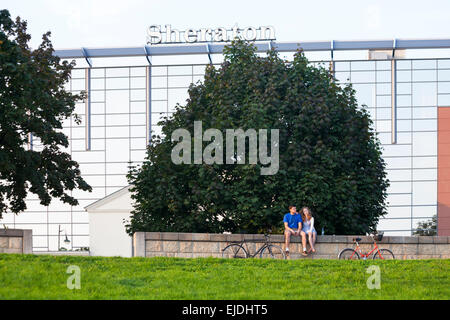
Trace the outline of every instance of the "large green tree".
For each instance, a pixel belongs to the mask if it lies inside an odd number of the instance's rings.
[[[136,204],[127,231],[131,233],[138,231],[230,232],[260,232],[281,227],[283,215],[291,204],[310,207],[316,217],[316,229],[320,232],[323,227],[327,234],[367,233],[376,227],[379,217],[386,213],[385,201],[388,184],[379,143],[366,110],[358,108],[354,88],[338,84],[327,68],[312,66],[300,50],[291,62],[281,59],[275,50],[271,50],[263,57],[257,54],[254,45],[238,40],[224,49],[224,61],[219,67],[207,66],[204,81],[190,86],[188,99],[185,106],[178,105],[172,117],[163,121],[162,137],[154,137],[143,165],[130,171],[128,175]],[[171,152],[178,142],[171,139],[172,133],[176,128],[186,128],[194,138],[194,121],[202,121],[203,129],[216,128],[225,134],[225,129],[279,129],[279,171],[273,175],[261,175],[262,164],[174,164],[171,160]],[[247,141],[246,155],[248,160],[249,149]],[[204,148],[211,142],[203,142]]]
[[[63,62],[55,55],[48,33],[43,35],[41,44],[34,50],[29,47],[30,36],[27,32],[27,23],[19,18],[13,21],[7,10],[0,10],[0,219],[7,210],[17,213],[26,209],[26,197],[29,192],[38,195],[41,205],[48,205],[54,197],[72,205],[77,205],[78,201],[67,192],[76,188],[84,190],[92,190],[80,175],[79,166],[68,153],[62,151],[62,147],[68,147],[68,138],[61,130],[63,121],[72,115],[76,102],[84,99],[84,94],[76,95],[65,90],[64,86],[69,79],[74,63]],[[39,150],[28,147],[30,135],[41,144]],[[81,120],[74,115],[76,122]]]

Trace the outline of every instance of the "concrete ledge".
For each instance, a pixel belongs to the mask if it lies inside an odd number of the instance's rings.
[[[198,233],[138,232],[133,236],[134,246],[134,256],[150,257],[157,256],[190,258],[194,257],[221,257],[223,250],[229,243],[246,241],[244,248],[253,254],[264,244],[264,234],[220,234]],[[387,236],[377,243],[379,247],[392,250],[397,259],[417,259],[450,258],[450,237],[419,237]],[[353,239],[357,237],[361,238],[360,245],[363,252],[372,250],[373,239],[369,236],[319,235],[317,239],[316,252],[305,257],[300,254],[302,247],[300,237],[291,237],[290,252],[291,259],[337,259],[339,252],[345,248],[354,248]],[[284,235],[270,235],[270,241],[284,249]]]
[[[0,229],[0,253],[17,253],[32,254],[32,230],[16,229]]]

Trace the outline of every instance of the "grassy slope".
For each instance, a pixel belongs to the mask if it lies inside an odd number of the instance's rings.
[[[0,299],[450,299],[450,260],[368,261],[310,260],[300,260],[278,261],[253,259],[239,260],[205,258],[197,259],[162,258],[120,258],[49,256],[0,254]],[[366,272],[367,267],[374,264],[381,267],[381,290],[369,290],[365,284],[369,276]],[[70,275],[65,271],[69,265],[78,265],[81,269],[81,290],[68,290],[65,283]]]

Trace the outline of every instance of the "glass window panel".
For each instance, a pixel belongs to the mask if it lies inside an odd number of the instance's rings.
[[[412,96],[410,95],[397,95],[397,105],[398,107],[411,106],[412,104]]]
[[[411,94],[411,84],[409,83],[397,83],[397,88],[396,86],[397,92],[397,94]]]
[[[152,88],[166,88],[167,86],[167,81],[168,81],[167,77],[152,77],[151,80],[151,84]]]
[[[450,59],[442,59],[438,60],[438,68],[449,68],[450,70]]]
[[[145,125],[146,123],[146,115],[144,114],[131,114],[130,117],[131,125]]]
[[[400,230],[409,231],[411,228],[411,219],[407,218],[408,219],[380,219],[378,226],[377,225],[378,230],[386,231],[393,230]]]
[[[386,157],[403,156],[410,155],[411,153],[411,145],[404,145],[393,144],[389,145],[384,145],[383,156]]]
[[[167,89],[153,89],[152,87],[151,94],[151,99],[154,100],[167,100]]]
[[[104,126],[105,124],[105,115],[99,115],[91,114],[91,125],[94,126]]]
[[[405,108],[401,107],[403,108],[397,108],[397,119],[411,119],[411,108]]]
[[[450,82],[438,82],[438,93],[450,93]]]
[[[381,83],[377,84],[377,90],[376,90],[378,95],[391,94],[391,84],[389,83]]]
[[[335,64],[335,71],[346,71],[350,70],[350,62],[346,61],[336,61]]]
[[[199,75],[204,75],[206,66],[204,65],[200,65],[198,66],[193,66],[193,73],[198,75],[201,74]]]
[[[399,132],[397,134],[397,139],[398,143],[404,144],[408,144],[412,143],[412,138],[411,133],[407,133]]]
[[[91,103],[96,102],[104,102],[105,100],[105,91],[91,91]]]
[[[106,124],[107,126],[112,125],[125,125],[125,126],[129,125],[129,123],[130,119],[128,114],[112,114],[110,115],[106,115]]]
[[[411,158],[409,157],[403,157],[401,158],[386,158],[384,159],[386,163],[386,169],[404,169],[411,168]]]
[[[106,81],[106,89],[128,89],[129,87],[129,78],[107,78]]]
[[[387,120],[381,120],[379,121],[375,121],[376,127],[376,131],[379,132],[390,132],[391,128],[391,121]]]
[[[159,122],[165,118],[163,117],[167,117],[167,113],[152,113],[152,116],[151,121],[152,125],[157,125],[158,123]]]
[[[412,63],[412,68],[415,69],[436,69],[436,60],[413,60]]]
[[[437,130],[437,120],[425,120],[419,119],[421,120],[413,120],[413,130],[416,131],[426,131]]]
[[[419,221],[427,221],[432,217],[437,214],[437,208],[436,204],[431,206],[420,206],[414,207],[412,208],[413,214],[414,219],[412,220],[416,228],[416,226]],[[420,217],[425,219],[416,219]]]
[[[80,164],[80,170],[82,174],[97,174],[100,172],[104,172],[105,170],[105,164],[103,163],[98,163],[93,164],[83,163],[84,164]],[[104,141],[104,139],[93,139],[93,141]]]
[[[167,102],[165,101],[152,101],[151,111],[154,112],[167,112]]]
[[[416,108],[412,108],[413,112],[413,115],[414,119],[420,119],[433,118],[437,118],[437,108],[433,107],[414,107]]]
[[[183,87],[187,88],[192,82],[192,76],[172,76],[168,78],[168,81],[169,87]]]
[[[83,138],[84,138],[85,134],[85,130],[84,127],[79,127],[75,128],[72,128],[72,139]]]
[[[436,105],[436,97],[437,93],[436,90],[437,88],[436,83],[413,83],[413,105],[418,106],[432,106]]]
[[[439,70],[438,73],[438,80],[441,81],[450,81],[450,69],[446,70]]]
[[[127,186],[128,184],[128,182],[125,174],[121,175],[108,175],[106,178],[106,185],[109,186]]]
[[[103,103],[92,103],[91,101],[91,115],[98,114],[104,114],[105,112],[105,104]]]
[[[350,78],[350,72],[335,72],[335,78],[340,82],[344,83],[348,83]]]
[[[146,78],[144,77],[138,78],[134,77],[136,78],[130,78],[130,87],[132,88],[145,89],[146,87]]]
[[[401,132],[410,131],[411,131],[411,121],[409,120],[402,120],[398,119],[397,122],[397,130]]]
[[[101,79],[91,79],[91,90],[104,90],[105,88],[105,81],[102,77]]]
[[[168,69],[168,74],[171,75],[191,75],[192,73],[192,66],[169,66]]]
[[[374,107],[375,107],[374,103],[375,95],[375,85],[371,84],[354,84],[353,87],[355,89],[356,93],[356,98],[358,102],[359,106],[364,104],[368,106],[369,108]]]
[[[411,80],[411,71],[409,70],[397,70],[397,82],[410,82]]]
[[[123,162],[119,163],[107,163],[106,166],[106,170],[107,174],[125,174],[128,172],[129,168],[129,164],[126,162]]]
[[[131,161],[138,162],[142,161],[144,160],[146,155],[144,150],[138,150],[134,151],[131,151]]]
[[[437,201],[437,181],[430,182],[428,181],[424,182],[418,181],[420,182],[413,182],[413,205],[435,205]]]
[[[129,137],[129,128],[131,127],[126,126],[124,127],[106,127],[106,137],[108,138],[125,138]],[[112,141],[117,140],[115,139]]]
[[[106,142],[106,161],[109,162],[125,162],[129,161],[129,139],[107,139]],[[118,128],[113,128],[116,129]]]
[[[397,60],[396,65],[397,70],[411,69],[411,60]]]
[[[411,191],[412,183],[410,182],[398,182],[392,181],[388,189],[388,193],[410,193]]]
[[[391,144],[391,134],[387,132],[377,132],[377,136],[379,140],[382,145],[387,144]]]
[[[437,166],[437,157],[414,157],[413,160],[413,168],[436,168]]]
[[[128,112],[129,110],[129,91],[127,90],[117,90],[115,91],[106,91],[106,112],[109,113],[121,113]]]
[[[131,67],[130,70],[130,75],[133,77],[139,76],[144,77],[146,76],[146,67]]]
[[[402,207],[388,207],[388,214],[384,217],[388,219],[391,218],[410,218],[411,216],[411,207],[409,206],[404,206]]]
[[[376,98],[377,104],[377,108],[380,107],[391,107],[391,97],[390,95],[388,96],[377,96]]]
[[[413,156],[431,156],[437,154],[437,132],[413,132],[413,144],[412,142],[413,150]]]
[[[104,152],[102,151],[98,151],[92,150],[88,152],[84,151],[80,152],[72,152],[72,159],[80,163],[87,162],[103,162],[104,160]]]
[[[134,89],[130,90],[130,100],[133,101],[145,101],[146,99],[146,91],[141,89]]]
[[[436,81],[436,75],[437,77],[436,70],[413,70],[412,79],[414,82],[423,81]]]
[[[416,180],[425,180],[436,181],[437,179],[437,169],[417,169],[413,170],[413,179]]]
[[[377,71],[376,74],[376,81],[379,82],[391,82],[391,71]]]
[[[373,61],[351,61],[351,69],[352,71],[359,70],[375,70],[375,62]]]
[[[370,71],[357,71],[353,72],[352,70],[351,75],[351,82],[354,83],[368,83],[375,82],[375,73]]]
[[[391,61],[376,61],[376,69],[379,70],[391,70]]]
[[[106,77],[128,77],[129,75],[129,68],[106,68]]]
[[[441,106],[450,106],[450,94],[442,94],[438,95],[438,105]]]
[[[73,69],[71,72],[71,77],[72,79],[79,78],[84,78],[85,76],[85,69]]]
[[[77,90],[85,90],[86,88],[85,84],[85,80],[83,79],[72,79],[71,84],[71,89],[72,91]]]
[[[392,181],[410,181],[412,177],[411,170],[412,169],[400,169],[398,170],[386,170],[388,177],[389,180]]]
[[[104,186],[105,179],[105,175],[85,175],[84,178],[87,183],[93,187],[100,187]]]
[[[145,150],[146,148],[146,139],[144,138],[132,138],[131,141],[131,149],[140,149]]]
[[[389,205],[390,206],[399,206],[401,205],[406,206],[411,204],[411,194],[389,194],[387,198],[387,202]]]
[[[146,127],[144,126],[138,126],[136,125],[131,127],[131,137],[136,138],[140,137],[145,138],[146,136]],[[153,126],[152,127],[153,129]]]
[[[391,118],[391,108],[378,108],[376,109],[377,115],[377,120],[390,120]]]
[[[23,212],[16,216],[15,221],[17,223],[46,223],[47,221],[47,213],[48,212],[45,211],[41,212]]]
[[[103,78],[105,75],[105,69],[103,68],[92,68],[91,71],[91,79],[94,78]]]
[[[168,92],[169,97],[168,101],[168,105],[174,106],[178,103],[182,104],[180,105],[185,105],[186,103],[186,99],[189,97],[187,89],[169,89],[169,94]]]
[[[145,113],[146,111],[146,102],[142,101],[137,101],[139,102],[130,102],[130,112],[135,113]],[[152,103],[153,105],[153,102]]]
[[[163,75],[163,76],[167,75],[167,68],[166,66],[163,66],[159,67],[151,67],[151,72],[152,76],[155,75],[155,76],[158,75]]]
[[[193,76],[193,82],[194,84],[198,84],[199,80],[201,82],[203,82],[204,78],[204,76]]]

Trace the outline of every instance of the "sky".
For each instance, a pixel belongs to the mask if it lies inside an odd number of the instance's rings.
[[[241,29],[249,26],[256,27],[270,25],[275,28],[277,41],[351,40],[381,39],[450,38],[449,0],[418,1],[414,0],[367,1],[363,0],[311,0],[307,1],[265,0],[254,1],[232,0],[220,1],[186,0],[180,1],[156,0],[11,0],[1,0],[0,9],[8,9],[13,17],[19,16],[28,22],[29,32],[32,36],[31,46],[35,47],[39,44],[41,35],[47,31],[52,31],[52,43],[56,49],[87,47],[119,47],[144,45],[146,41],[146,31],[149,25],[160,25],[171,24],[173,28],[181,30],[188,28],[198,29],[223,27],[230,28],[237,23]]]

